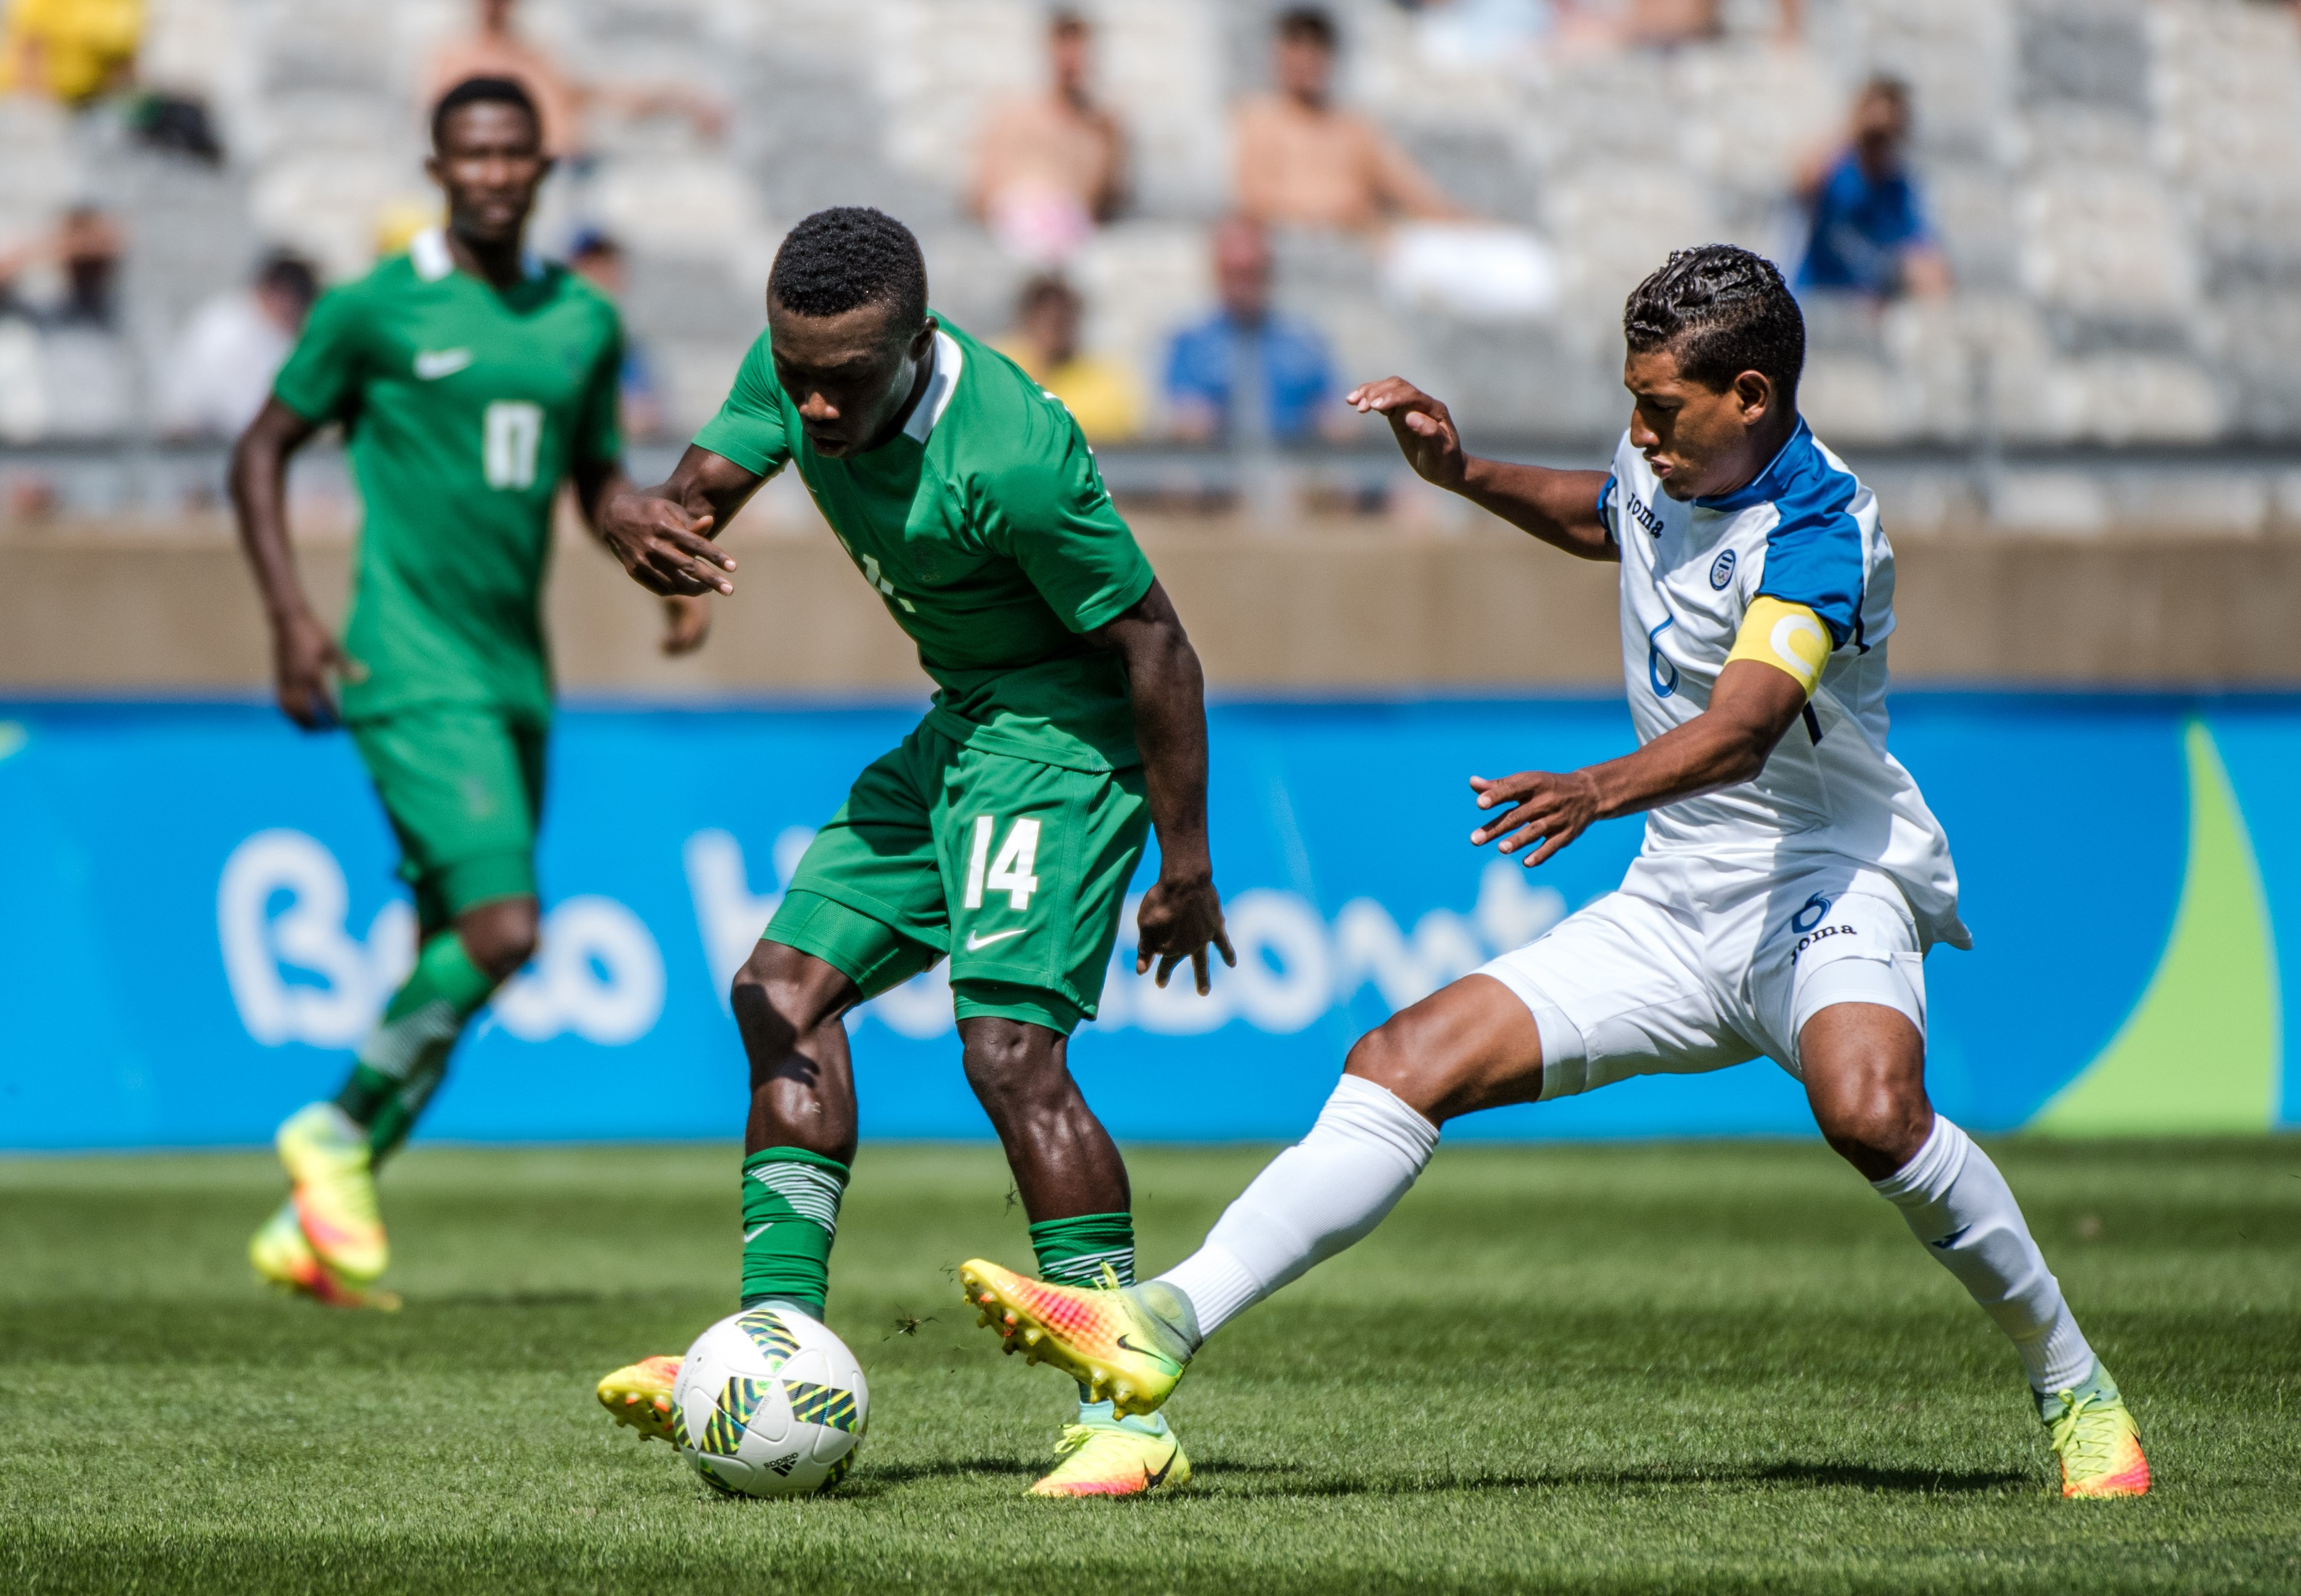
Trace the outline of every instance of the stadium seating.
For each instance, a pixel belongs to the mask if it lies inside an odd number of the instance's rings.
[[[1836,133],[1851,87],[1881,66],[1913,85],[1920,171],[1960,288],[1949,305],[1816,307],[1809,409],[1838,439],[1866,445],[2209,444],[2294,438],[2301,422],[2301,38],[2286,7],[2232,0],[1812,0],[1803,41],[1778,44],[1770,4],[1728,4],[1725,38],[1671,52],[1464,60],[1425,48],[1414,16],[1386,0],[1342,0],[1347,97],[1381,118],[1450,190],[1484,214],[1537,230],[1559,254],[1565,292],[1549,319],[1499,326],[1409,313],[1385,299],[1373,247],[1324,237],[1279,240],[1281,299],[1326,328],[1346,370],[1411,369],[1502,437],[1588,440],[1615,424],[1613,322],[1622,293],[1670,247],[1719,237],[1788,258],[1799,245],[1791,172]],[[1037,0],[530,0],[523,24],[590,79],[691,79],[733,108],[723,143],[665,118],[596,117],[593,162],[557,180],[540,229],[548,246],[588,221],[618,234],[633,255],[628,314],[662,371],[675,425],[707,412],[760,316],[759,287],[781,230],[816,205],[861,199],[905,215],[927,242],[940,305],[984,331],[1002,327],[1023,272],[966,218],[959,196],[983,109],[1037,78]],[[198,302],[239,280],[262,243],[298,247],[338,278],[363,269],[390,207],[426,204],[416,85],[426,52],[467,15],[459,0],[152,0],[144,77],[207,101],[230,155],[221,171],[137,148],[103,109],[75,117],[26,98],[0,101],[0,245],[32,233],[70,199],[93,196],[123,214],[131,235],[118,347],[45,335],[47,401],[0,414],[11,437],[141,431],[144,379]],[[1099,0],[1100,76],[1136,140],[1136,207],[1074,264],[1090,302],[1089,341],[1139,366],[1151,389],[1165,333],[1209,297],[1202,230],[1226,203],[1228,103],[1267,76],[1267,7],[1211,0]]]

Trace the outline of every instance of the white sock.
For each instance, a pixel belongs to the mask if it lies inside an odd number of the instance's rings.
[[[1911,1229],[2013,1341],[2034,1390],[2044,1394],[2073,1388],[2086,1379],[2094,1366],[2094,1354],[2081,1333],[2005,1182],[1993,1162],[1953,1123],[1937,1114],[1933,1132],[1904,1168],[1872,1186],[1902,1212]]]
[[[1440,1130],[1387,1090],[1360,1077],[1343,1076],[1308,1136],[1276,1157],[1220,1217],[1200,1250],[1157,1280],[1188,1297],[1197,1316],[1201,1341],[1247,1308],[1370,1233],[1416,1180],[1437,1144]]]

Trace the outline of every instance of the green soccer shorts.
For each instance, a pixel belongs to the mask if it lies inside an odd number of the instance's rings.
[[[349,731],[403,850],[399,873],[414,889],[419,925],[426,936],[449,925],[464,910],[486,901],[538,894],[533,854],[544,794],[547,726],[478,706],[444,705],[414,708],[352,724]]]
[[[1039,1024],[1066,1035],[1095,1013],[1131,878],[1143,850],[1150,823],[1142,771],[1084,772],[966,747],[925,723],[863,772],[840,810],[813,840],[764,936],[822,959],[846,973],[869,999],[949,957],[957,1015],[1000,1015]]]

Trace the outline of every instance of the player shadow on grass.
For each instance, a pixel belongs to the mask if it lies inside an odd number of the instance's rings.
[[[1794,1461],[1733,1466],[1611,1468],[1423,1478],[1379,1479],[1310,1476],[1309,1471],[1291,1465],[1227,1462],[1211,1458],[1199,1465],[1198,1483],[1218,1491],[1225,1481],[1239,1476],[1257,1476],[1231,1495],[1302,1498],[1427,1494],[1458,1492],[1561,1490],[1599,1486],[1641,1492],[1670,1486],[1713,1484],[1787,1485],[1820,1489],[1845,1488],[1884,1493],[1962,1495],[2028,1491],[2038,1483],[2033,1475],[2013,1470],[1936,1470]]]

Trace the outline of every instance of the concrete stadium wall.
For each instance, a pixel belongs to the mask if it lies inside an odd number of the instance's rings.
[[[1266,535],[1199,522],[1149,521],[1140,530],[1199,647],[1216,690],[1243,692],[1608,687],[1620,679],[1611,567],[1580,564],[1499,530],[1418,540],[1338,521]],[[2289,685],[2301,677],[2301,541],[2187,536],[2142,539],[1912,537],[1901,547],[1895,668],[1904,684]],[[260,613],[240,558],[219,528],[163,538],[79,526],[0,541],[0,691],[186,695],[261,690],[269,670]],[[906,692],[925,687],[908,644],[829,539],[749,536],[732,534],[743,570],[700,656],[667,662],[656,652],[656,609],[602,553],[573,536],[564,538],[549,604],[562,681],[573,693],[674,699],[737,694]],[[340,539],[307,547],[301,556],[314,598],[332,613],[341,606],[350,551]]]

